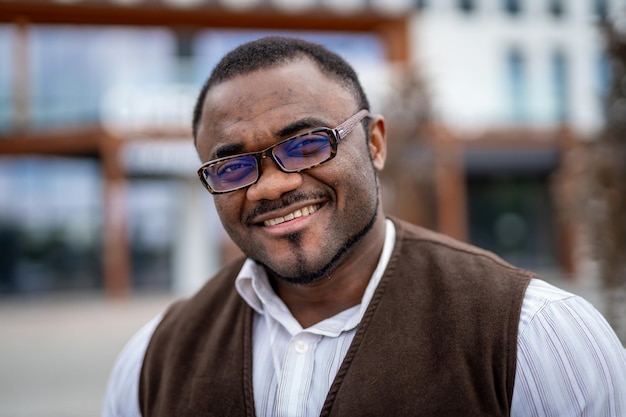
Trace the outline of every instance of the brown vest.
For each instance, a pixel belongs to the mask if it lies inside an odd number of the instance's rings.
[[[397,231],[395,246],[388,265],[327,396],[321,416],[508,416],[512,397],[516,362],[518,322],[524,293],[532,274],[513,267],[490,253],[415,226],[394,219]],[[234,280],[242,265],[242,260],[224,269],[191,299],[173,305],[157,328],[149,344],[142,368],[139,392],[141,410],[144,417],[225,416],[255,416],[252,380],[252,310],[240,297],[234,288]]]

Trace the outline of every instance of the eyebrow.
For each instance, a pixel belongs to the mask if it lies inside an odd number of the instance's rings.
[[[283,127],[276,131],[274,135],[279,138],[287,138],[307,129],[311,129],[315,128],[324,127],[326,123],[316,118],[312,117],[298,120]],[[243,143],[227,143],[217,147],[213,152],[211,159],[216,159],[246,153],[245,146]]]
[[[213,152],[211,159],[216,159],[239,154],[244,153],[245,149],[243,143],[227,143],[217,147]]]
[[[319,119],[311,117],[299,120],[287,125],[276,132],[275,135],[280,138],[286,138],[294,135],[305,129],[310,129],[315,128],[326,127],[326,122],[322,121]]]

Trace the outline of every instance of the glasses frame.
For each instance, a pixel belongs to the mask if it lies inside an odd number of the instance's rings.
[[[198,169],[197,173],[201,182],[210,194],[224,194],[236,191],[250,186],[258,182],[261,176],[261,170],[262,160],[270,157],[283,173],[295,173],[314,168],[331,160],[336,156],[338,143],[350,133],[360,121],[367,117],[371,116],[367,109],[362,109],[350,117],[345,121],[333,129],[325,127],[316,128],[280,141],[265,149],[260,151],[246,153],[228,156],[212,160],[205,163]],[[331,152],[328,158],[310,166],[294,170],[287,169],[282,165],[273,153],[273,149],[285,143],[318,132],[324,132],[328,133],[329,141],[331,148]],[[204,176],[203,171],[207,168],[218,163],[237,158],[243,156],[254,156],[257,162],[257,175],[255,180],[235,188],[223,191],[219,191],[212,188]]]

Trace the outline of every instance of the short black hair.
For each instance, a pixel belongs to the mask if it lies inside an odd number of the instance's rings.
[[[297,58],[306,57],[314,61],[324,73],[337,80],[354,94],[360,109],[369,109],[369,103],[353,67],[337,54],[318,44],[296,38],[273,36],[269,36],[246,43],[239,46],[224,56],[216,66],[202,88],[196,101],[193,113],[192,131],[195,142],[206,95],[211,87],[240,75],[248,74],[257,70],[269,68],[290,62]]]

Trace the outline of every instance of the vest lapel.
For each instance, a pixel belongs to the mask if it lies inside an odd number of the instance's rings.
[[[243,385],[246,408],[246,417],[254,417],[256,413],[255,414],[253,387],[253,366],[252,362],[253,356],[252,345],[252,325],[254,313],[252,308],[247,308],[247,312],[245,316],[243,340],[244,357],[243,374]]]
[[[391,276],[395,273],[402,247],[405,231],[404,227],[399,227],[396,223],[396,237],[394,247],[385,272],[379,283],[367,309],[358,327],[352,342],[330,388],[321,412],[319,417],[326,417],[330,415],[333,405],[350,366],[357,353],[374,314],[377,309]]]

